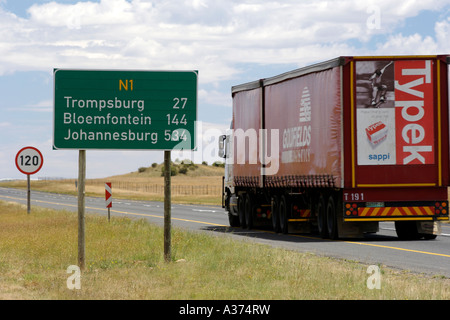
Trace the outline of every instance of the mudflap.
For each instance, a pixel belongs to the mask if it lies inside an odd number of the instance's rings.
[[[338,219],[338,231],[340,239],[345,238],[362,238],[365,233],[375,233],[379,231],[379,224],[377,221],[371,222],[345,222],[341,219]]]
[[[420,234],[439,235],[441,234],[441,222],[439,221],[420,221],[422,222],[417,222],[417,227],[419,235]]]
[[[312,231],[311,224],[308,222],[289,222],[288,225],[288,232],[289,234],[294,233],[292,234],[299,233],[311,233]]]

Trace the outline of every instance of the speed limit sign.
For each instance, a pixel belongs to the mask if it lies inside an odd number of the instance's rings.
[[[31,175],[37,173],[41,168],[43,164],[43,157],[40,151],[36,148],[30,146],[21,149],[17,154],[15,160],[16,165],[19,171],[27,175]]]

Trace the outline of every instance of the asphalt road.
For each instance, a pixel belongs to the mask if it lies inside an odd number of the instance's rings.
[[[450,224],[442,224],[442,234],[435,240],[402,241],[397,238],[393,223],[380,223],[380,232],[360,239],[342,240],[324,240],[313,234],[292,234],[286,235],[276,234],[268,230],[250,230],[229,227],[227,214],[221,207],[209,206],[172,204],[172,226],[195,230],[204,231],[218,235],[225,235],[266,244],[277,247],[304,252],[311,252],[319,255],[346,259],[367,264],[383,265],[402,270],[441,276],[450,277]],[[113,199],[113,206],[111,210],[111,219],[118,215],[139,218],[144,218],[153,223],[163,226],[164,210],[163,203],[157,202],[123,200]],[[39,206],[57,209],[77,210],[77,198],[73,196],[32,191],[31,196],[31,214],[33,214],[33,206]],[[26,190],[4,188],[0,188],[0,200],[16,202],[26,204]],[[94,213],[107,216],[107,211],[104,198],[98,198],[86,197],[86,213]]]

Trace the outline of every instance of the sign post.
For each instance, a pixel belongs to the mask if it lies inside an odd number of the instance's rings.
[[[110,222],[110,209],[112,206],[112,185],[110,182],[106,182],[105,185],[105,198],[106,206],[108,210],[108,222]]]
[[[171,151],[164,151],[164,212],[164,257],[166,262],[170,262],[171,258]]]
[[[165,259],[170,262],[170,150],[196,150],[197,93],[198,71],[138,71],[54,69],[54,120],[53,149],[71,149],[80,150],[78,190],[79,202],[79,238],[84,238],[84,200],[85,150],[164,150],[166,167],[165,190]],[[79,250],[84,262],[84,239],[82,246],[79,241]]]
[[[79,150],[79,160],[78,183],[78,265],[82,271],[85,269],[85,187],[86,165],[86,150]]]
[[[31,190],[30,175],[37,173],[42,167],[43,163],[43,157],[41,152],[36,148],[29,146],[21,149],[17,154],[15,160],[15,164],[19,171],[27,175],[27,213],[29,214],[31,210]]]

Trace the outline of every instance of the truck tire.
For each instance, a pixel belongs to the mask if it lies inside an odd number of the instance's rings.
[[[396,221],[395,223],[395,227],[397,235],[401,240],[417,240],[421,238],[421,236],[418,232],[417,225],[415,221]]]
[[[238,215],[241,228],[246,228],[245,213],[245,194],[243,194],[238,197]]]
[[[334,240],[338,239],[338,231],[337,222],[336,207],[335,203],[334,198],[331,194],[328,199],[326,214],[327,228],[329,238]]]
[[[279,198],[278,196],[274,196],[272,200],[272,209],[271,207],[272,213],[272,225],[274,232],[278,233],[282,230],[280,229],[279,210]]]
[[[245,200],[245,220],[247,229],[252,229],[253,227],[253,198],[251,194],[247,194]]]
[[[232,214],[233,213],[228,212],[229,223],[231,227],[239,227],[240,225],[239,217]]]
[[[279,206],[279,214],[280,230],[283,234],[287,234],[288,232],[288,220],[289,204],[287,199],[284,195],[280,197]]]
[[[233,227],[239,227],[240,223],[239,222],[239,217],[235,215],[232,214],[232,211],[230,205],[230,200],[231,196],[229,191],[227,189],[225,200],[225,209],[228,213],[228,217],[230,226]]]
[[[320,236],[325,239],[328,238],[328,231],[326,214],[327,212],[327,205],[325,201],[324,196],[321,194],[318,200],[317,207],[317,219],[318,231]]]

